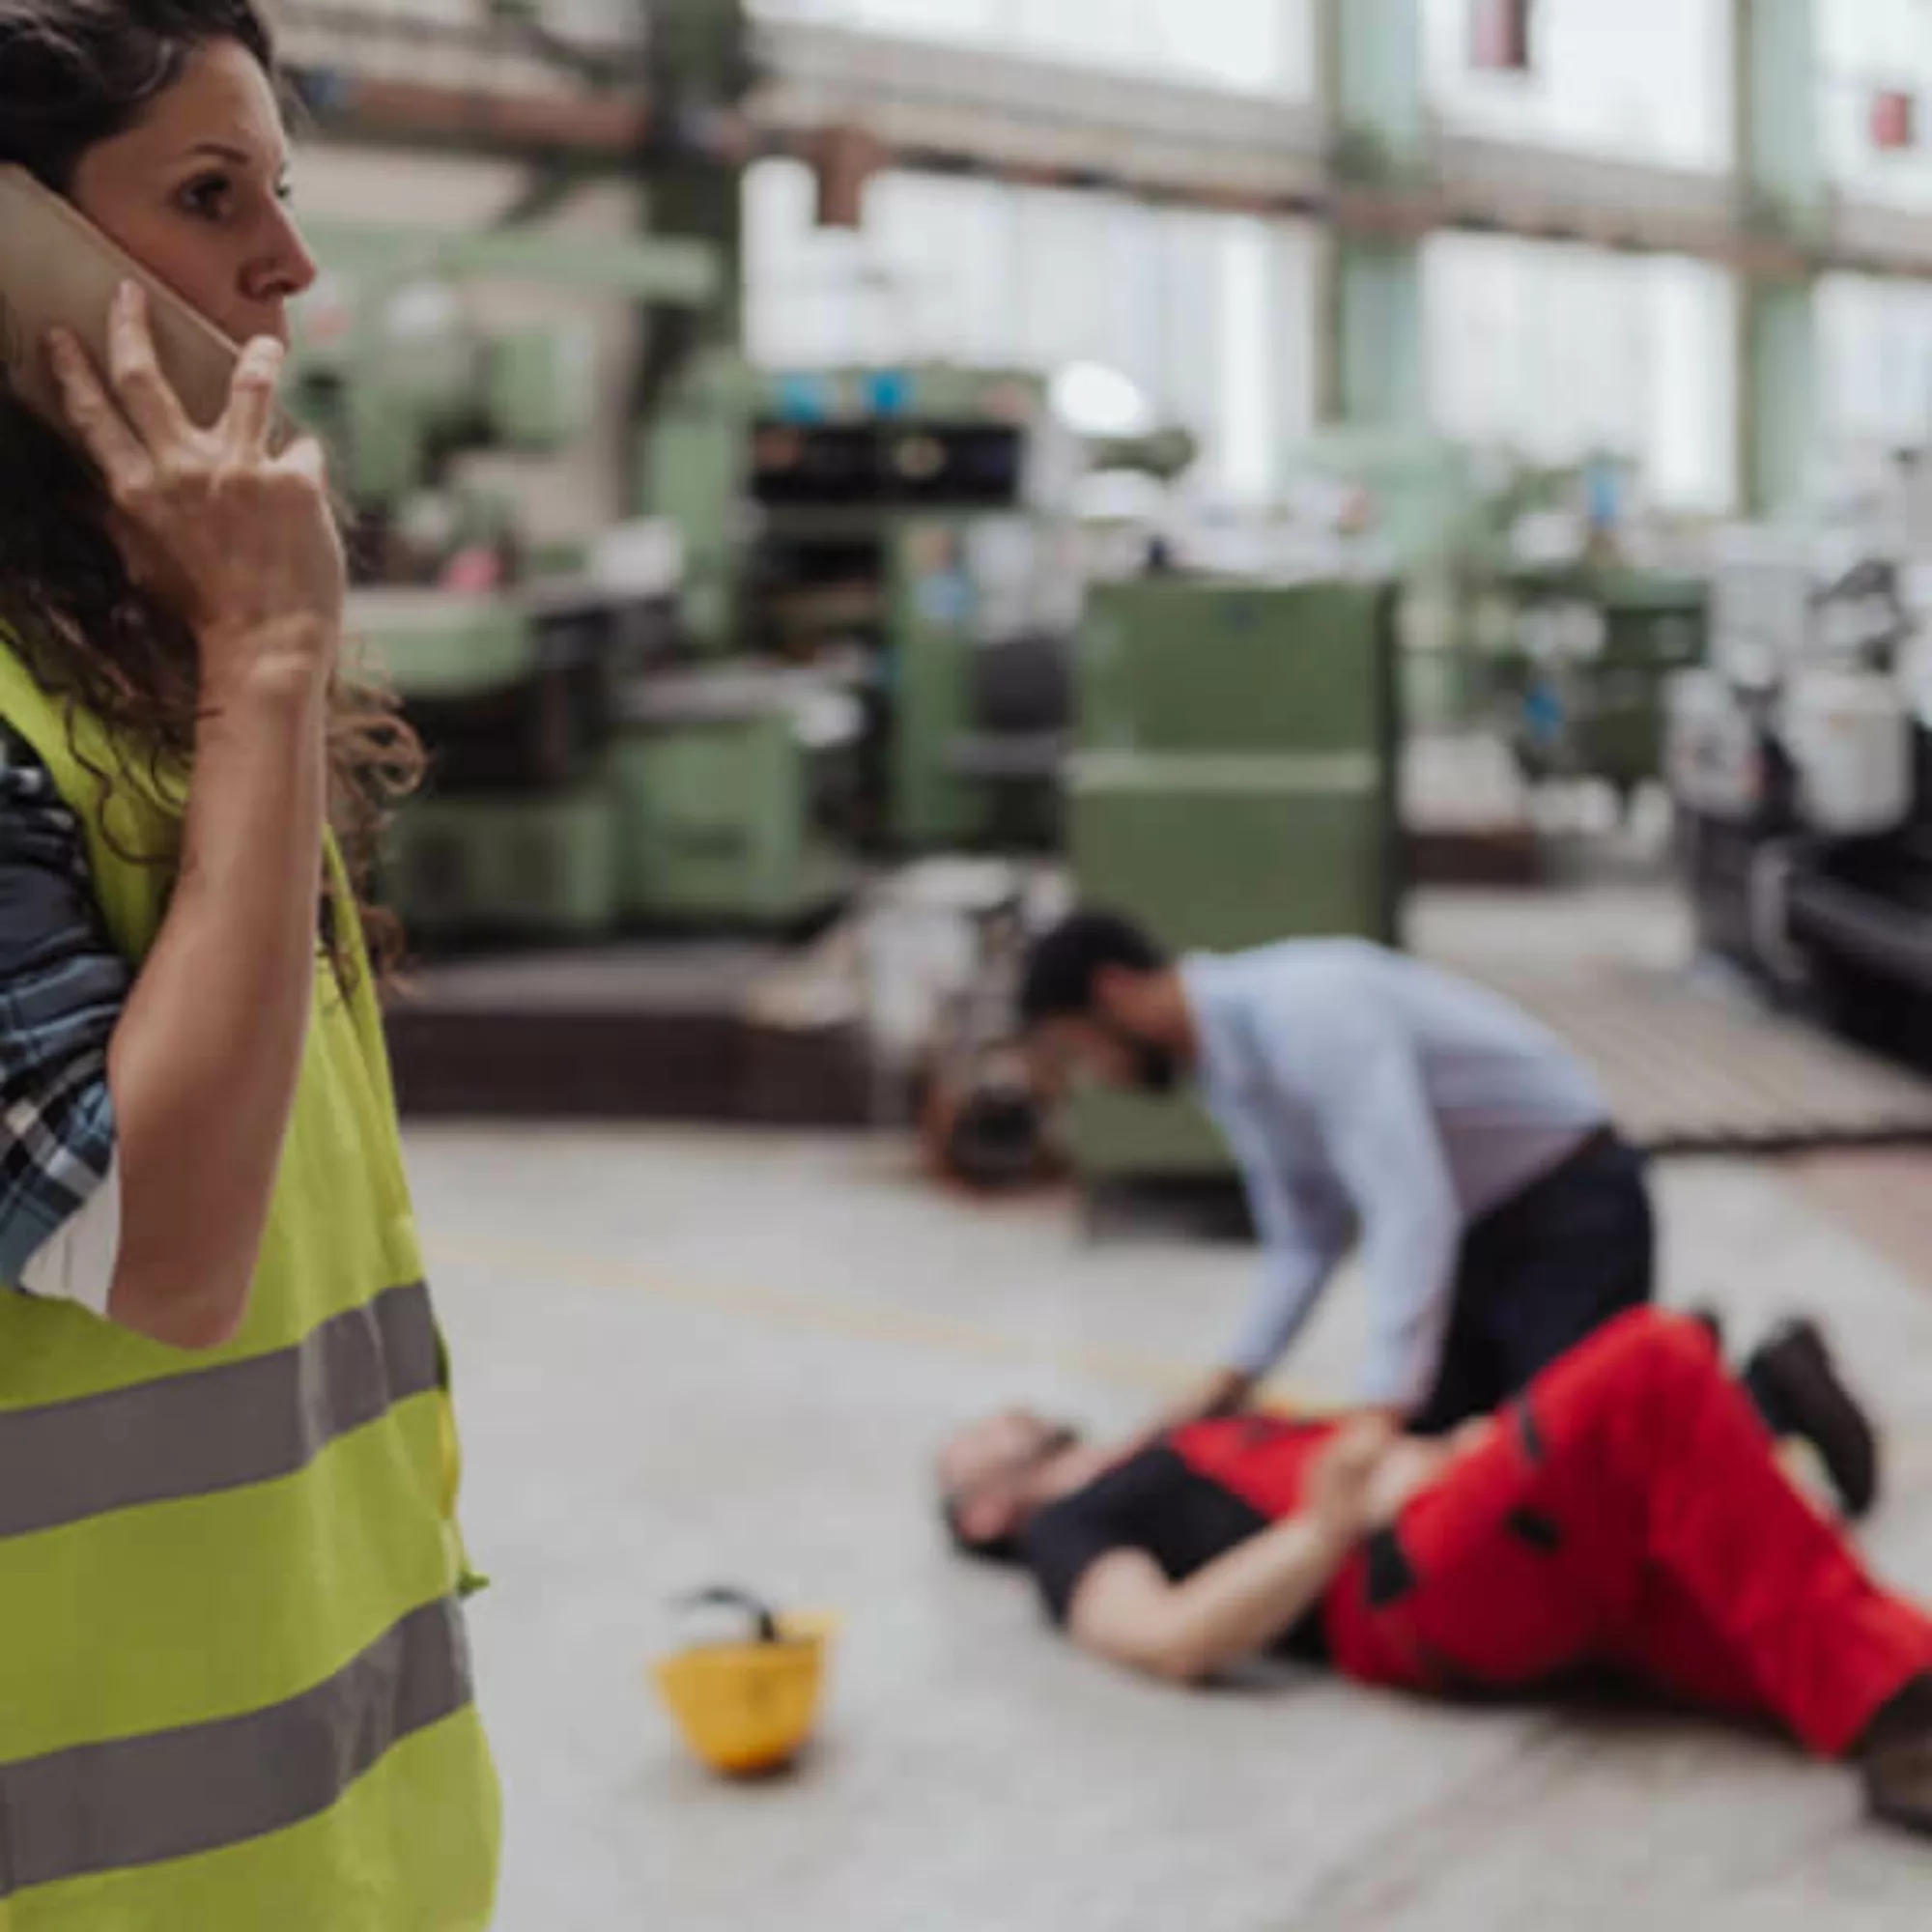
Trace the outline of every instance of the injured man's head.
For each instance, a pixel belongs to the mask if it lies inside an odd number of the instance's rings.
[[[963,1426],[940,1451],[936,1470],[943,1519],[957,1547],[968,1554],[1009,1562],[1018,1556],[1018,1538],[1040,1509],[1091,1482],[1107,1465],[1106,1454],[1084,1443],[1076,1430],[1015,1407]]]

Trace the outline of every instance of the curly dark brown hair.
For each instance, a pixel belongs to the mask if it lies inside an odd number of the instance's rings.
[[[102,479],[79,450],[0,384],[0,617],[24,647],[35,675],[67,704],[70,742],[97,781],[102,806],[125,784],[152,792],[156,772],[189,764],[200,708],[196,641],[178,613],[136,582],[110,532],[108,500]],[[205,46],[238,42],[279,85],[271,29],[250,0],[0,0],[0,162],[21,165],[56,193],[69,194],[77,165],[90,149],[134,127]],[[343,851],[358,916],[380,976],[400,955],[400,928],[367,895],[381,834],[392,808],[421,781],[422,747],[384,688],[344,670],[334,679],[328,704],[329,818]],[[106,724],[119,750],[111,771],[82,753],[73,732],[80,709]],[[326,898],[325,922],[338,971],[348,966]]]

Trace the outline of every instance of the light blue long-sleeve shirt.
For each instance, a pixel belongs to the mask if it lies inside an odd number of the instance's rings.
[[[1463,1234],[1475,1222],[1550,1170],[1608,1119],[1596,1080],[1558,1040],[1497,996],[1427,965],[1362,941],[1294,940],[1240,954],[1190,956],[1180,971],[1200,1040],[1202,1095],[1239,1163],[1264,1250],[1263,1274],[1229,1362],[1257,1377],[1278,1362],[1302,1327],[1333,1269],[1359,1235],[1371,1298],[1371,1348],[1359,1386],[1362,1402],[1412,1409],[1429,1396],[1441,1364]]]

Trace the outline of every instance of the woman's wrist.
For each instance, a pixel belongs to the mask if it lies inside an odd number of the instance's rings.
[[[198,632],[203,704],[208,709],[265,706],[281,709],[326,696],[336,659],[340,629],[319,616],[301,615],[241,626],[213,626]]]

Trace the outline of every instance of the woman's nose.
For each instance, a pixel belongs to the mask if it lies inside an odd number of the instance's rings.
[[[247,294],[254,300],[291,299],[306,292],[316,282],[319,267],[289,214],[277,208],[272,216],[273,231],[249,270]]]

